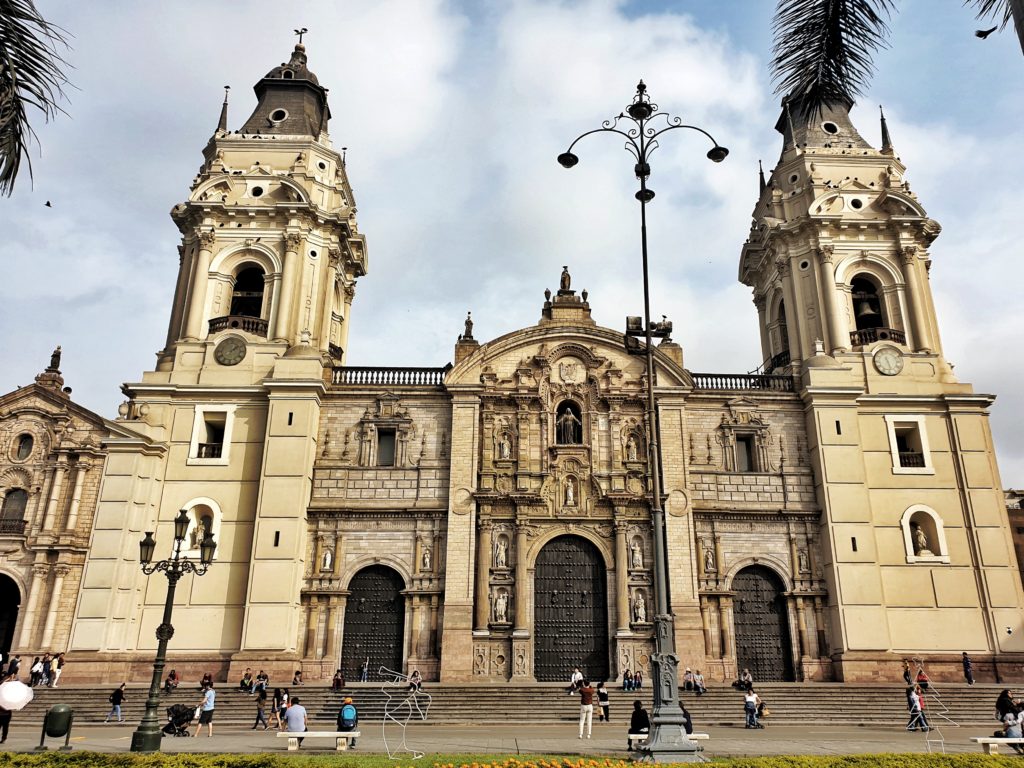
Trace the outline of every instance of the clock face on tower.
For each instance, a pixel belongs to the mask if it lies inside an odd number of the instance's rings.
[[[214,354],[215,361],[224,366],[232,366],[237,364],[242,361],[246,353],[246,344],[244,340],[235,336],[229,336],[219,343],[215,349]]]
[[[873,357],[873,362],[876,369],[882,374],[888,376],[893,376],[899,374],[902,370],[904,366],[904,358],[902,353],[897,349],[893,347],[885,346],[876,351]]]

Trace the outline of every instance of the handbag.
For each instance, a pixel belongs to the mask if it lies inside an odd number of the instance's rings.
[[[201,706],[197,706],[194,712],[193,719],[194,720],[195,720],[199,719],[201,712]]]

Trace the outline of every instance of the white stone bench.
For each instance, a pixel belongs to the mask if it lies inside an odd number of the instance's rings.
[[[282,731],[277,733],[277,738],[288,738],[288,751],[297,751],[299,748],[299,739],[320,738],[336,738],[336,750],[343,751],[349,748],[350,741],[356,739],[361,735],[359,731],[337,732],[339,731],[317,731],[295,732]]]
[[[629,733],[627,736],[630,746],[637,746],[640,742],[644,742],[648,739],[649,735],[648,733]],[[688,739],[692,741],[708,740],[710,739],[710,735],[706,733],[699,733],[695,732],[688,735]]]
[[[1024,738],[1010,738],[988,737],[971,737],[970,741],[981,744],[985,754],[998,754],[998,744],[1009,745],[1015,744],[1024,746]]]

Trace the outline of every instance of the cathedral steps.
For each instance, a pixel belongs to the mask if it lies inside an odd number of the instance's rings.
[[[879,726],[905,725],[907,715],[904,685],[769,683],[757,687],[758,694],[768,703],[771,713],[768,723],[792,725],[834,723]],[[562,685],[426,685],[431,700],[427,721],[442,723],[489,723],[506,722],[541,723],[570,722],[578,719],[578,698],[567,696]],[[926,716],[942,725],[942,715],[959,724],[995,724],[993,703],[1004,686],[979,684],[974,686],[943,684],[936,695],[927,696]],[[388,696],[375,684],[352,685],[343,692],[333,692],[328,687],[309,686],[293,689],[309,712],[311,720],[321,727],[335,720],[344,695],[353,695],[363,722],[378,722],[383,719]],[[62,687],[58,690],[37,688],[35,700],[16,719],[39,722],[47,708],[60,702],[74,707],[76,723],[101,723],[109,710],[107,688]],[[727,686],[714,684],[702,698],[686,692],[682,697],[697,726],[743,725],[743,694]],[[235,689],[219,688],[215,719],[218,724],[251,725],[255,719],[255,699]],[[652,691],[629,692],[610,688],[612,722],[625,723],[637,697],[649,708]],[[127,689],[127,702],[122,708],[126,722],[137,723],[143,714],[147,690],[141,686]],[[164,720],[166,707],[175,704],[197,705],[201,697],[198,690],[181,690],[161,695],[160,718]],[[406,696],[403,689],[393,694],[399,702]]]

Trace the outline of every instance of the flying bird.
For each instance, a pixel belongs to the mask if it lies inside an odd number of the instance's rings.
[[[52,207],[51,201],[47,200],[45,203],[45,207]]]
[[[987,30],[976,30],[975,36],[981,39],[985,39],[998,29],[998,26],[994,26]]]

